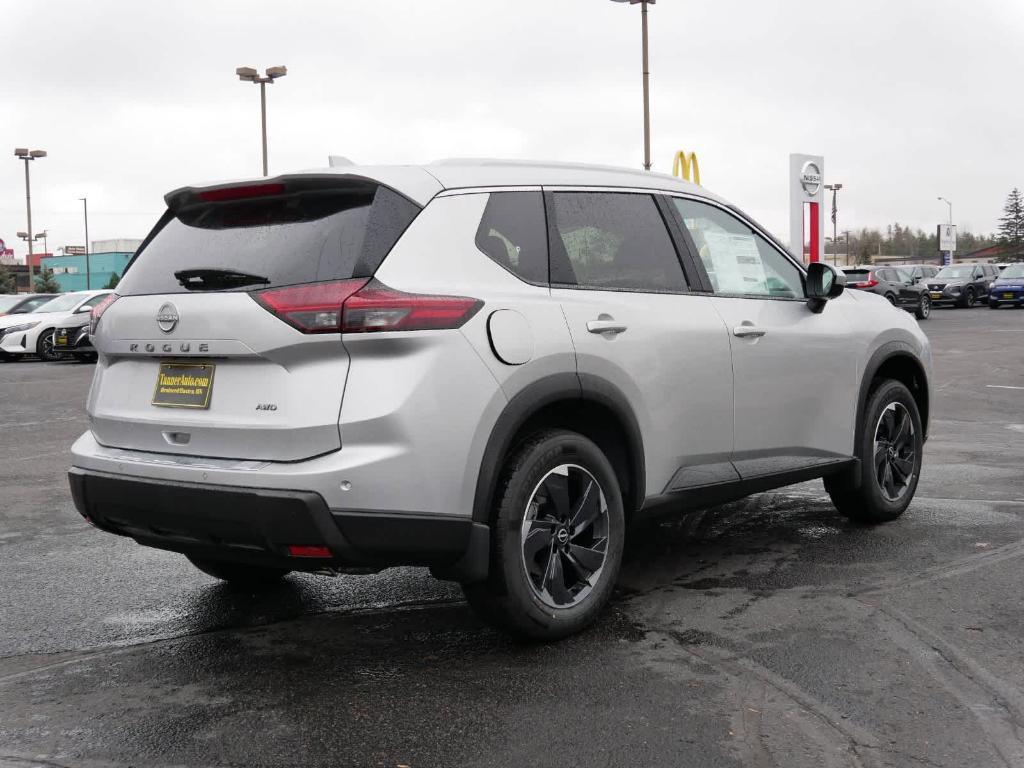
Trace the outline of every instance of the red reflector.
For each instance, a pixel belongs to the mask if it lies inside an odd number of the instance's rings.
[[[201,191],[197,194],[199,199],[205,202],[218,202],[278,195],[283,194],[285,190],[284,184],[279,183],[263,184],[229,187]]]
[[[346,300],[343,308],[342,333],[362,333],[388,331],[435,330],[458,328],[471,318],[483,304],[479,299],[465,297],[406,293],[392,289],[377,281],[373,280]]]
[[[344,301],[368,282],[366,278],[354,279],[270,289],[251,293],[252,297],[267,310],[304,333],[317,333],[340,332],[341,311]]]
[[[288,545],[289,555],[295,557],[322,558],[331,558],[333,555],[329,548],[321,546],[295,545]]]

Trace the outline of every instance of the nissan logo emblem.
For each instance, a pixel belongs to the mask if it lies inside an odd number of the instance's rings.
[[[817,164],[812,161],[808,161],[802,166],[799,179],[802,187],[808,196],[814,197],[820,189],[822,181],[822,177],[820,169]]]
[[[162,305],[159,309],[156,318],[157,323],[160,330],[165,333],[171,333],[175,328],[179,320],[178,311],[174,304],[167,302]]]

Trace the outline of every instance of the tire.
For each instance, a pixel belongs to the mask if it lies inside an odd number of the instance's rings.
[[[206,574],[236,586],[259,589],[265,589],[275,585],[291,571],[285,569],[257,566],[187,556],[188,560],[197,568]]]
[[[60,355],[54,351],[54,329],[48,329],[41,334],[37,342],[37,354],[39,358],[47,362],[54,362],[60,359]]]
[[[914,496],[920,475],[922,458],[923,430],[917,405],[906,385],[894,380],[883,380],[872,390],[865,408],[862,432],[857,438],[858,455],[861,459],[860,487],[852,491],[847,480],[826,478],[825,487],[838,511],[849,519],[862,524],[878,524],[896,519],[906,510]],[[902,432],[903,424],[909,425],[911,433]],[[876,444],[876,437],[882,437],[881,444]]]
[[[1000,305],[997,301],[993,301],[990,297],[988,304],[989,308],[992,309],[998,309]]]
[[[976,296],[973,288],[967,288],[965,291],[961,300],[960,306],[964,308],[974,308],[976,301]]]
[[[925,294],[922,294],[914,313],[916,317],[920,320],[928,319],[930,317],[931,307],[931,298]]]
[[[896,297],[892,294],[885,294],[884,298],[888,301],[891,305],[896,306],[897,302],[896,301]]]
[[[609,461],[594,443],[578,433],[549,429],[533,436],[510,455],[504,466],[491,519],[491,560],[488,580],[462,586],[469,604],[481,617],[523,641],[551,641],[579,632],[593,622],[610,599],[620,569],[624,538],[624,511],[619,481]],[[581,523],[572,526],[572,512]]]
[[[74,357],[76,362],[81,364],[88,363],[93,363],[97,362],[98,358],[98,353],[78,353],[74,355]]]

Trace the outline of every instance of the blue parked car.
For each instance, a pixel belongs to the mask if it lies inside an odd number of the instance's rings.
[[[1007,265],[990,287],[989,300],[988,304],[991,309],[996,309],[1005,304],[1019,307],[1024,305],[1024,263]]]

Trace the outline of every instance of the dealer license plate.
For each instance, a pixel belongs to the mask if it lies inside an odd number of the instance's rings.
[[[1005,299],[1013,299],[1015,298],[1015,294],[1011,292],[1004,292],[1001,296]]]
[[[932,293],[931,291],[931,296],[933,299],[937,299],[941,298],[942,294],[941,292],[937,292],[933,291]]]
[[[158,378],[152,401],[153,406],[201,409],[208,409],[210,403],[215,370],[214,363],[160,363]]]
[[[66,347],[69,343],[69,339],[67,331],[62,329],[55,333],[54,340],[54,347]]]

